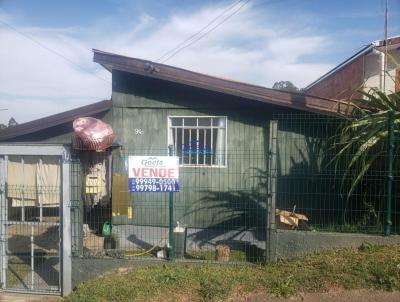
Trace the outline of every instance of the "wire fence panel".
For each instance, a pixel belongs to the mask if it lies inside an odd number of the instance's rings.
[[[387,142],[373,146],[366,157],[361,156],[362,151],[375,142],[365,140],[361,137],[344,137],[343,127],[348,126],[349,122],[328,117],[323,117],[311,114],[292,114],[275,116],[279,122],[278,139],[278,167],[278,195],[277,208],[289,212],[296,221],[292,224],[285,222],[285,212],[276,217],[282,221],[277,225],[282,228],[288,228],[319,231],[375,233],[380,234],[384,233],[387,210],[387,199],[388,165]],[[394,185],[392,193],[392,232],[399,233],[398,195],[398,170],[394,169]],[[350,139],[354,139],[356,143],[352,144],[350,148],[343,148]],[[393,161],[398,164],[398,153]]]
[[[162,148],[152,146],[130,150],[118,148],[105,152],[80,151],[75,153],[71,162],[71,188],[72,250],[75,257],[113,259],[117,258],[132,259],[172,259],[190,261],[247,262],[265,261],[274,251],[270,239],[276,229],[328,232],[345,232],[384,235],[389,214],[392,234],[399,232],[399,152],[394,152],[393,182],[391,214],[388,210],[388,163],[387,142],[374,146],[368,156],[374,159],[365,169],[365,158],[357,156],[361,147],[370,143],[359,139],[355,145],[342,151],[347,138],[339,136],[348,122],[334,118],[311,114],[284,114],[273,117],[277,122],[277,131],[271,135],[275,151],[271,152],[271,138],[264,131],[266,144],[224,149],[216,137],[225,137],[224,118],[216,118],[217,130],[202,132],[200,126],[193,131],[193,125],[212,124],[214,120],[183,118],[171,121],[171,131],[172,153],[179,157],[179,191],[171,193],[152,190],[148,192],[133,192],[129,186],[129,158],[133,156],[170,156],[167,146]],[[206,146],[213,140],[217,150],[208,150]],[[274,172],[268,168],[269,162],[274,164]],[[267,220],[274,216],[276,225]],[[196,137],[195,143],[191,142],[190,137]],[[269,207],[274,213],[268,213]]]
[[[173,229],[179,224],[183,229],[183,233],[174,232],[176,259],[189,260],[218,260],[220,256],[223,261],[258,261],[264,258],[266,239],[266,156],[263,150],[258,151],[220,150],[226,158],[226,164],[220,167],[196,165],[185,166],[182,161],[179,171],[179,192],[172,193],[173,213]],[[128,181],[128,160],[130,156],[168,156],[168,149],[159,149],[116,152],[112,154],[100,153],[88,156],[88,162],[84,161],[85,155],[81,153],[78,160],[73,163],[72,173],[73,195],[76,199],[76,206],[72,209],[77,227],[73,227],[74,252],[89,257],[151,257],[168,258],[169,249],[169,192],[129,192]],[[112,166],[110,176],[101,166],[107,167]],[[194,156],[197,151],[193,150],[190,155]],[[82,231],[78,230],[81,223]],[[215,157],[223,156],[217,153]]]
[[[0,220],[1,226],[1,272],[2,288],[9,290],[54,293],[60,293],[60,228],[61,174],[60,157],[54,156],[1,156],[3,181],[0,185],[1,199],[1,216]]]

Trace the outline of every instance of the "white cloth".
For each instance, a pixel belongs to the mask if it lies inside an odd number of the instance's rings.
[[[47,156],[43,157],[41,162],[39,156],[23,156],[23,164],[20,156],[10,156],[8,160],[8,172],[7,176],[8,190],[8,196],[12,201],[11,205],[14,207],[28,206],[32,207],[41,205],[44,207],[58,207],[60,200],[60,187],[61,183],[59,158],[52,156]]]

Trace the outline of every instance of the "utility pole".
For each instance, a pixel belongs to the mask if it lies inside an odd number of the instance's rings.
[[[385,13],[384,32],[385,49],[384,62],[384,67],[383,86],[383,92],[386,92],[386,79],[387,67],[387,63],[388,41],[387,42],[388,38],[387,36],[388,34],[387,30],[388,28],[388,0],[385,0]]]

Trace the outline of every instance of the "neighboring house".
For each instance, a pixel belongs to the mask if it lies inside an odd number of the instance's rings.
[[[386,92],[400,92],[400,36],[388,38],[387,53],[387,57],[385,54],[385,41],[383,40],[374,42],[368,45],[327,73],[309,85],[304,89],[307,94],[323,97],[344,100],[360,96],[356,91],[363,88],[366,92],[369,88],[376,87],[382,90],[385,87]],[[385,75],[385,56],[387,61],[387,71]]]
[[[112,107],[112,102],[109,100],[105,100],[50,116],[42,118],[25,123],[17,124],[17,125],[0,130],[0,142],[14,142],[37,143],[48,143],[71,144],[72,123],[77,117],[88,116],[104,120],[108,120],[105,115]]]

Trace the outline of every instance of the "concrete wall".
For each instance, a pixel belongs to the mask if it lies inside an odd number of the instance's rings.
[[[74,288],[83,282],[93,279],[98,278],[103,275],[114,271],[120,268],[126,269],[140,267],[146,267],[156,265],[160,265],[166,262],[162,260],[154,260],[150,261],[142,260],[112,259],[114,258],[106,259],[95,259],[72,257],[72,288]]]
[[[370,235],[351,233],[340,233],[318,232],[276,230],[276,259],[283,258],[287,258],[309,254],[326,250],[341,248],[352,248],[361,246],[363,243],[367,243],[379,245],[389,245],[400,244],[400,236],[396,235],[390,236]]]
[[[275,233],[276,238],[275,253],[275,260],[294,257],[301,256],[318,252],[340,248],[356,248],[365,243],[380,245],[389,245],[400,244],[400,236],[394,235],[389,237],[374,235],[369,235],[350,233],[332,233],[277,230]],[[86,258],[72,257],[72,284],[74,288],[81,283],[101,276],[119,269],[124,271],[131,268],[144,267],[152,265],[161,265],[167,261],[158,259],[148,260],[139,258],[134,260],[129,259],[107,258],[102,259],[94,258]],[[202,247],[197,246],[195,247],[205,250],[211,248],[207,245]]]

